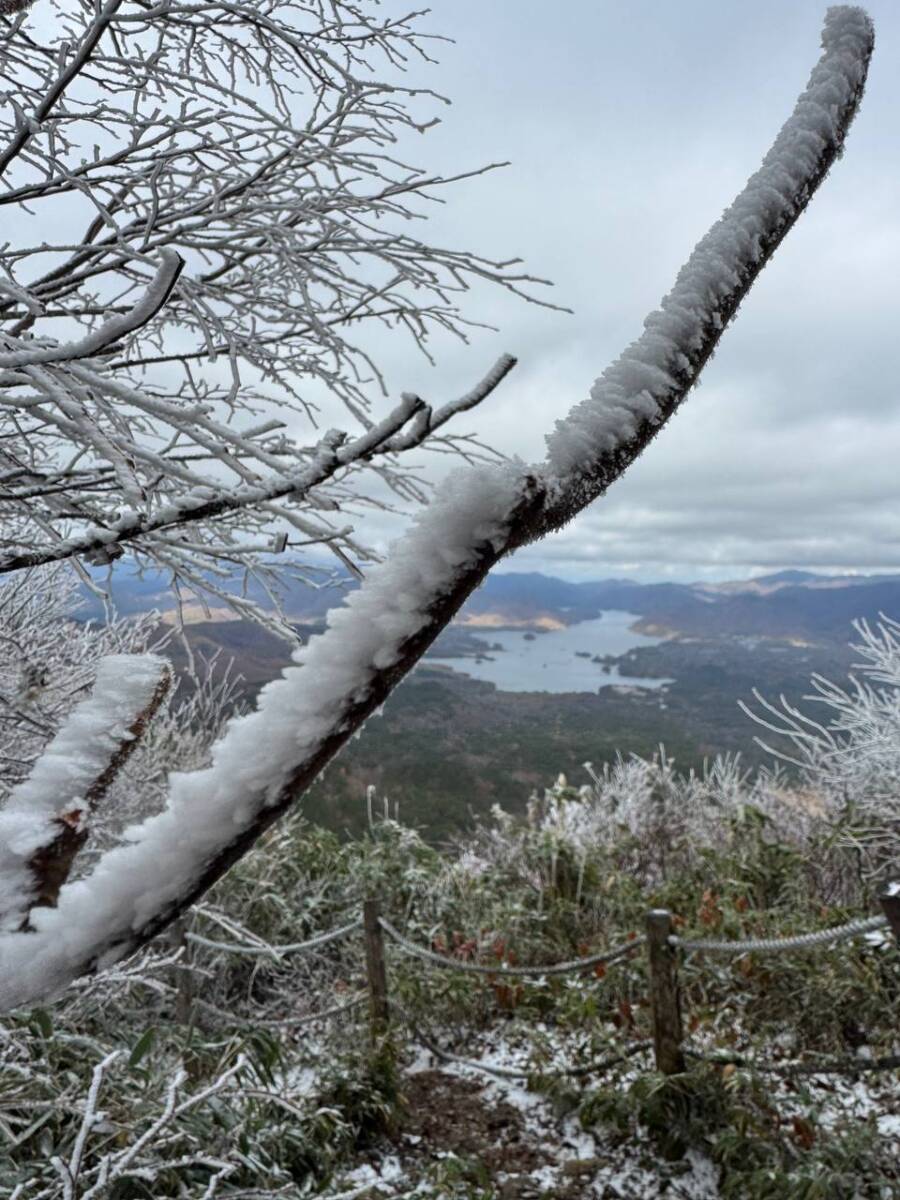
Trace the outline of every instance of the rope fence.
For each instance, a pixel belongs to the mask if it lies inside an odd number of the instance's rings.
[[[242,1022],[250,1026],[291,1030],[308,1026],[343,1015],[356,1009],[367,1001],[367,996],[362,994],[350,1000],[301,1017],[260,1018]],[[195,998],[194,1003],[204,1010],[222,1018],[233,1025],[238,1019],[234,1013],[223,1009],[201,998]]]
[[[502,960],[495,965],[475,963],[453,959],[408,940],[386,918],[380,917],[379,922],[381,928],[405,953],[442,968],[460,972],[491,976],[537,978],[545,976],[575,973],[601,965],[609,964],[632,953],[646,943],[646,937],[636,937],[600,954],[560,963],[534,966],[513,966]]]
[[[759,1072],[788,1075],[851,1074],[900,1069],[900,1055],[888,1055],[876,1058],[852,1057],[848,1056],[820,1061],[765,1062],[757,1058],[749,1059],[740,1055],[716,1054],[704,1054],[686,1047],[684,1055],[694,1060],[721,1066],[731,1065]]]
[[[687,939],[674,934],[671,912],[655,909],[646,915],[646,935],[636,936],[599,954],[555,964],[515,966],[505,962],[485,964],[456,960],[410,940],[378,912],[377,901],[366,901],[367,960],[378,968],[370,978],[373,1030],[387,1028],[389,1013],[383,939],[384,935],[405,954],[444,970],[496,979],[542,977],[577,973],[624,959],[639,949],[647,949],[653,1041],[631,1045],[621,1054],[583,1068],[555,1073],[562,1077],[579,1073],[585,1075],[607,1069],[652,1044],[656,1069],[669,1075],[686,1071],[688,1058],[747,1066],[779,1074],[826,1074],[889,1070],[900,1066],[900,1055],[870,1060],[862,1058],[834,1059],[817,1063],[746,1063],[738,1057],[711,1059],[685,1046],[678,969],[679,955],[700,952],[722,953],[732,956],[760,952],[798,952],[831,945],[891,927],[896,932],[892,895],[881,898],[886,914],[859,918],[825,929],[782,938],[724,939]],[[437,1058],[501,1077],[524,1078],[541,1072],[495,1067],[462,1057],[440,1048],[407,1017],[407,1022],[418,1041]]]
[[[653,1039],[634,1043],[614,1055],[586,1066],[550,1072],[493,1066],[446,1052],[421,1031],[412,1017],[398,1010],[416,1039],[437,1058],[505,1078],[526,1078],[536,1075],[564,1078],[591,1075],[618,1065],[652,1045],[656,1070],[668,1075],[684,1072],[688,1059],[782,1074],[856,1073],[900,1068],[900,1054],[876,1059],[857,1057],[814,1062],[766,1063],[731,1054],[706,1055],[685,1045],[678,973],[679,955],[698,953],[731,955],[803,951],[833,944],[890,928],[900,941],[900,892],[893,890],[881,897],[884,914],[851,920],[843,924],[790,937],[737,939],[684,938],[674,933],[672,914],[667,910],[651,910],[646,917],[646,931],[600,953],[558,963],[517,966],[504,960],[491,964],[455,959],[409,939],[381,914],[377,900],[365,900],[361,917],[299,943],[277,946],[260,943],[223,942],[184,932],[183,941],[223,952],[275,958],[314,950],[362,930],[364,936],[371,1038],[375,1044],[389,1031],[391,1008],[389,1001],[385,935],[403,954],[441,969],[498,980],[510,978],[534,979],[573,974],[622,961],[640,949],[646,949]],[[266,1025],[297,1028],[342,1015],[366,1001],[365,994],[338,1005],[304,1017],[269,1020]],[[234,1017],[199,997],[195,1003],[221,1017]]]
[[[473,1069],[499,1078],[520,1079],[536,1078],[551,1079],[581,1078],[606,1071],[629,1060],[636,1055],[650,1048],[652,1042],[648,1039],[635,1042],[627,1046],[622,1050],[589,1064],[577,1067],[564,1068],[548,1071],[537,1068],[528,1069],[503,1067],[467,1058],[443,1049],[424,1033],[416,1021],[404,1011],[403,1016],[416,1040],[427,1050],[439,1060]]]
[[[807,949],[851,938],[887,927],[889,923],[885,915],[877,915],[867,918],[856,919],[842,925],[791,937],[736,940],[698,939],[694,940],[686,939],[673,935],[669,940],[671,945],[685,952],[703,951],[738,955],[751,952],[775,952]]]
[[[362,927],[362,918],[360,917],[346,924],[302,942],[275,946],[265,943],[259,945],[225,942],[207,938],[192,932],[185,933],[185,939],[191,943],[224,952],[245,954],[255,956],[271,957],[279,960],[286,956],[311,951],[347,936]]]

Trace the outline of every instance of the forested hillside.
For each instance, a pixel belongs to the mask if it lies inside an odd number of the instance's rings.
[[[560,769],[575,781],[583,778],[583,762],[602,764],[633,753],[649,758],[662,743],[683,770],[699,770],[716,754],[739,753],[748,768],[766,764],[771,756],[756,743],[760,731],[739,704],[754,704],[753,690],[797,704],[809,691],[813,674],[841,680],[857,660],[849,642],[855,637],[849,621],[832,635],[844,612],[856,605],[869,616],[884,597],[900,611],[900,581],[864,577],[844,579],[807,575],[802,586],[767,579],[722,586],[713,606],[700,586],[645,587],[612,583],[571,585],[549,578],[511,574],[491,577],[429,654],[452,667],[424,665],[397,691],[309,795],[305,811],[327,827],[343,833],[360,833],[365,823],[363,796],[371,784],[400,804],[405,819],[431,839],[464,829],[496,803],[521,812],[530,787],[543,788]],[[673,635],[597,665],[595,690],[507,692],[465,675],[473,658],[504,653],[493,648],[492,632],[511,625],[539,630],[549,622],[575,625],[625,601],[619,591],[626,587],[637,625],[667,623]],[[185,626],[186,639],[195,652],[234,660],[238,694],[247,701],[288,662],[291,648],[273,635],[242,623],[193,621]],[[611,673],[668,680],[663,689],[620,688]],[[700,623],[693,614],[721,607],[720,619]],[[183,666],[185,653],[176,639],[167,652]],[[302,622],[297,627],[303,637],[316,627]],[[811,624],[815,632],[801,636],[795,631]],[[491,625],[476,624],[490,614]],[[749,605],[755,612],[742,624]]]

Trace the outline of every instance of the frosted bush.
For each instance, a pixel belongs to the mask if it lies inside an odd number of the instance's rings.
[[[619,758],[596,771],[592,763],[585,764],[591,783],[576,790],[559,781],[539,800],[533,799],[529,812],[530,823],[552,846],[585,859],[599,854],[613,857],[620,866],[629,866],[641,881],[652,884],[665,877],[669,865],[687,865],[706,849],[725,849],[734,835],[734,828],[749,808],[763,814],[773,839],[796,843],[808,834],[808,822],[797,799],[784,788],[778,774],[752,779],[737,756],[716,757],[700,772],[678,773],[674,760],[662,748],[651,758]]]
[[[582,897],[585,870],[600,861],[630,873],[641,887],[652,888],[681,871],[701,870],[709,854],[739,853],[749,834],[799,855],[806,886],[836,901],[857,902],[862,881],[891,870],[891,848],[898,844],[898,775],[900,771],[900,723],[897,688],[875,688],[855,682],[848,691],[818,679],[816,697],[825,699],[836,713],[829,727],[798,740],[806,759],[792,759],[796,771],[790,776],[781,763],[752,775],[734,754],[714,758],[700,771],[681,773],[662,747],[652,758],[621,757],[600,767],[584,764],[590,783],[575,788],[562,776],[541,795],[532,795],[524,823],[499,809],[460,846],[455,870],[476,879],[497,872],[537,891],[563,886],[561,872],[570,864],[577,877],[575,897]],[[882,635],[869,671],[885,676],[884,654],[896,654],[896,626],[890,647]]]
[[[790,705],[782,697],[779,707],[755,693],[762,712],[744,710],[779,740],[757,740],[777,758],[799,770],[801,794],[826,817],[842,826],[842,838],[856,849],[863,873],[874,880],[887,879],[896,868],[896,852],[900,841],[900,622],[884,616],[874,628],[864,621],[853,622],[859,641],[851,645],[861,659],[844,687],[814,675],[806,713]]]

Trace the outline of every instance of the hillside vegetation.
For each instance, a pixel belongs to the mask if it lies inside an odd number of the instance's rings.
[[[503,963],[546,964],[584,956],[639,935],[649,906],[667,906],[683,935],[776,936],[820,929],[878,910],[877,895],[897,865],[898,628],[889,624],[862,640],[870,676],[851,693],[829,692],[830,729],[796,743],[803,784],[789,789],[778,773],[748,778],[733,760],[719,760],[703,775],[679,776],[665,758],[619,760],[576,789],[563,779],[531,802],[523,819],[497,811],[445,854],[430,846],[371,796],[365,836],[345,842],[298,816],[281,825],[197,908],[174,944],[76,986],[58,1004],[4,1021],[0,1054],[0,1119],[5,1136],[0,1185],[18,1200],[82,1197],[281,1196],[642,1197],[660,1194],[739,1198],[884,1198],[897,1194],[898,1071],[864,1069],[898,1054],[895,1014],[900,996],[900,954],[886,931],[793,954],[689,955],[680,968],[689,1048],[698,1054],[681,1076],[659,1077],[644,1045],[650,1030],[645,956],[637,952],[603,969],[528,981],[503,979]],[[387,944],[392,1023],[386,1035],[370,1043],[365,1007],[343,1007],[366,993],[359,933],[300,953],[291,946],[355,919],[370,894],[410,940],[456,962],[496,966],[487,978],[428,968]],[[440,1052],[523,1073],[516,1085],[440,1057]],[[823,1070],[837,1057],[843,1074],[792,1074],[790,1063]],[[597,1071],[593,1065],[625,1052],[632,1056]],[[308,1017],[338,1006],[335,1017],[309,1024]]]

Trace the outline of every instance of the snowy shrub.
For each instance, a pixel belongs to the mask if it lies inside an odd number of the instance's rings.
[[[853,623],[860,640],[852,646],[861,659],[847,686],[840,686],[821,677],[814,676],[808,711],[802,712],[783,701],[777,707],[756,694],[762,713],[746,711],[780,740],[773,748],[760,738],[763,745],[799,772],[800,786],[796,794],[806,794],[823,814],[841,826],[841,840],[857,852],[861,873],[873,883],[886,882],[897,875],[897,848],[900,843],[900,622],[884,616],[874,629],[863,620]]]
[[[76,577],[62,564],[21,573],[0,585],[0,807],[29,774],[49,742],[78,703],[90,696],[100,661],[116,655],[138,655],[162,650],[173,632],[161,626],[156,612],[98,622],[79,619],[80,594]],[[91,820],[91,837],[77,859],[73,877],[88,872],[102,851],[117,843],[124,828],[164,806],[169,771],[188,771],[205,766],[227,717],[236,710],[237,681],[228,665],[215,655],[210,660],[195,656],[164,698],[131,757],[107,789]]]

